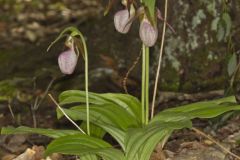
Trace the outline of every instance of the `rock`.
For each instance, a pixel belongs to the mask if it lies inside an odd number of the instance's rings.
[[[35,157],[36,151],[33,150],[28,148],[26,151],[17,157],[12,160],[35,160]]]
[[[9,154],[4,156],[0,159],[3,160],[12,160],[17,156],[13,154]]]
[[[11,152],[11,153],[18,154],[24,151],[25,149],[26,151],[27,145],[25,143],[26,139],[26,135],[9,135],[7,136],[1,136],[0,139],[0,143],[2,143],[2,146],[7,150]]]
[[[226,154],[224,153],[220,150],[215,148],[216,147],[210,146],[206,146],[198,142],[189,142],[182,145],[182,147],[183,147],[178,154],[177,154],[172,158],[168,159],[171,160],[225,160]]]
[[[18,156],[11,154],[9,154],[3,157],[2,160],[60,160],[62,159],[62,155],[61,155],[57,153],[55,153],[48,157],[44,158],[44,154],[45,148],[42,146],[34,146],[31,148],[27,148],[24,153],[23,153]]]

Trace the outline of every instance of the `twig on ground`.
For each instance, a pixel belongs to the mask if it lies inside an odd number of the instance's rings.
[[[14,121],[15,119],[15,118],[12,108],[10,104],[8,104],[8,107],[10,112],[13,119]]]
[[[14,122],[15,122],[15,117],[13,112],[12,107],[10,103],[12,101],[8,100],[8,107]]]
[[[86,134],[73,120],[69,117],[61,107],[56,101],[51,94],[48,94],[48,95],[50,98],[59,109],[68,120],[81,132],[84,134]]]
[[[208,135],[207,135],[203,132],[198,129],[193,127],[192,130],[196,132],[198,134],[208,139],[214,143],[219,147],[225,152],[238,159],[239,160],[240,160],[240,157],[239,156],[235,154],[230,151],[225,147],[218,142]]]

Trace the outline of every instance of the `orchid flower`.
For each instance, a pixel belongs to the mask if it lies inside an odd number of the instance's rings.
[[[68,50],[63,52],[59,55],[58,60],[59,67],[62,73],[65,74],[69,75],[73,73],[77,64],[78,57],[73,48],[69,49]]]
[[[158,37],[158,30],[156,26],[153,26],[147,18],[143,18],[143,20],[141,22],[139,32],[140,38],[144,44],[145,45],[148,47],[152,47],[156,42]]]
[[[114,24],[117,31],[123,34],[129,33],[127,32],[129,31],[132,24],[131,18],[132,19],[135,15],[135,10],[133,6],[132,7],[131,5],[130,10],[126,9],[121,10],[117,12],[114,16]]]
[[[147,16],[145,8],[143,7],[138,8],[136,12],[135,13],[135,9],[133,5],[130,6],[130,9],[127,9],[127,2],[123,1],[122,0],[122,4],[126,6],[126,9],[118,11],[115,15],[114,18],[114,24],[117,31],[123,34],[124,34],[128,33],[132,24],[133,20],[134,20],[138,17],[143,17],[141,19],[139,32],[140,38],[144,44],[148,47],[151,47],[156,43],[158,36],[157,21],[155,25],[151,23],[151,22]],[[156,18],[162,21],[166,22],[167,25],[173,33],[177,33],[175,31],[169,23],[163,18],[159,9],[156,9]]]

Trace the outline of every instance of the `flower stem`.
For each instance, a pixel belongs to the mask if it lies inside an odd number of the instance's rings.
[[[143,43],[142,48],[142,84],[141,95],[142,113],[142,124],[148,124],[149,118],[149,47],[146,47]]]
[[[80,37],[81,37],[84,49],[84,53],[85,67],[85,85],[86,101],[86,111],[87,121],[86,119],[87,127],[87,134],[90,135],[90,122],[89,118],[90,120],[89,111],[89,101],[88,86],[88,53],[86,43],[82,34],[80,33],[79,32]]]
[[[146,109],[145,107],[146,110],[145,113],[146,111],[145,116],[145,123],[148,124],[149,118],[149,47],[146,47],[145,45],[145,51],[146,57],[145,55],[146,60],[145,67],[145,103],[146,107],[145,105]]]
[[[146,66],[145,68],[146,64],[146,59],[145,55],[146,57],[145,51],[145,47],[143,43],[142,48],[142,80],[141,95],[141,105],[142,109],[141,107],[142,111],[142,124],[145,124],[145,79],[146,81],[145,77],[146,77],[145,75],[146,71],[145,73]]]
[[[90,120],[89,113],[89,102],[88,87],[88,57],[87,52],[86,50],[85,57],[85,85],[86,99],[86,105],[87,119],[87,134],[90,135],[90,122],[89,118]]]

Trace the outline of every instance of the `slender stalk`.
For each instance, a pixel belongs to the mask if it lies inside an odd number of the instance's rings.
[[[88,55],[87,51],[86,44],[84,44],[85,56],[85,84],[86,100],[86,104],[87,120],[87,134],[90,135],[90,122],[89,118],[90,120],[89,113],[89,102],[88,87]]]
[[[145,52],[146,56],[145,59],[146,57],[145,72],[145,80],[146,78],[145,83],[145,106],[146,104],[145,108],[146,106],[145,120],[146,124],[148,124],[149,118],[149,47],[146,47],[145,45]]]
[[[88,56],[86,52],[85,57],[85,85],[86,99],[86,104],[87,118],[87,132],[89,136],[90,134],[90,122],[89,118],[90,120],[89,113],[89,102],[88,87]]]
[[[145,76],[145,72],[146,74],[145,69],[146,63],[145,59],[146,61],[145,47],[143,43],[142,48],[142,81],[141,94],[141,98],[142,114],[142,124],[145,124],[145,79],[146,81]]]
[[[90,113],[89,108],[89,101],[88,86],[88,53],[87,48],[83,35],[80,33],[79,32],[80,37],[81,37],[84,49],[84,53],[85,65],[85,86],[86,102],[86,112],[87,116],[86,114],[87,118],[86,122],[87,124],[87,134],[90,135],[90,122],[89,118],[90,120],[89,111]]]
[[[164,17],[165,21],[164,22],[162,35],[161,46],[159,56],[159,60],[158,65],[157,72],[155,80],[154,89],[152,104],[151,111],[151,117],[152,119],[154,115],[154,111],[156,96],[156,94],[158,86],[158,82],[160,75],[161,65],[162,61],[163,49],[165,39],[166,27],[167,16],[168,4],[168,0],[165,0],[165,10]]]

